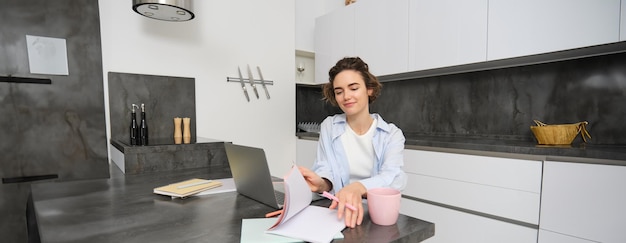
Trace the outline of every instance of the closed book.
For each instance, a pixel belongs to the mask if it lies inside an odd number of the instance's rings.
[[[184,181],[156,188],[154,188],[154,193],[168,196],[182,198],[190,196],[195,194],[201,192],[217,187],[222,186],[222,182],[215,180],[210,180],[194,178],[189,180]]]

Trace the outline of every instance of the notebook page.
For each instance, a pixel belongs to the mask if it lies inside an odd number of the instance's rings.
[[[346,227],[343,219],[338,219],[336,211],[325,207],[311,205],[302,210],[297,216],[279,225],[273,229],[266,231],[267,233],[289,237],[303,240],[309,242],[329,242]]]
[[[304,178],[297,167],[298,166],[293,166],[287,174],[284,179],[285,195],[285,203],[283,207],[283,212],[279,218],[278,222],[271,228],[273,228],[282,223],[288,220],[297,214],[303,209],[307,207],[311,203],[312,195],[310,189]]]

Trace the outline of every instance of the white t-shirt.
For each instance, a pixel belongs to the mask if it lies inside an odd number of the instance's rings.
[[[374,119],[371,126],[365,134],[361,135],[356,134],[348,125],[346,131],[341,136],[341,140],[345,150],[350,170],[350,183],[352,183],[367,178],[371,177],[371,173],[374,163],[374,157],[373,136],[376,126],[377,121]]]

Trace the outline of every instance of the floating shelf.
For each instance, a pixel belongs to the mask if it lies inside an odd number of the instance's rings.
[[[15,83],[22,83],[41,84],[51,84],[51,79],[45,78],[41,78],[21,77],[17,77],[9,75],[10,76],[0,76],[0,82]]]

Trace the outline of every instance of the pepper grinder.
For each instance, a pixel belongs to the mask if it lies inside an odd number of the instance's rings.
[[[185,144],[189,144],[191,140],[190,127],[190,118],[186,117],[184,118],[183,119],[183,139]]]
[[[182,135],[181,126],[182,118],[176,117],[174,119],[174,138],[175,144],[181,144],[182,142]]]

